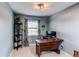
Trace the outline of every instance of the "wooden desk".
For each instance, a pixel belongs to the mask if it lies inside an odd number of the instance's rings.
[[[79,57],[79,48],[78,50],[74,50],[74,57]]]
[[[37,53],[39,57],[40,56],[42,51],[51,51],[51,50],[56,52],[56,53],[60,54],[59,45],[59,41],[61,41],[56,38],[52,38],[50,39],[44,39],[36,40],[36,55]]]

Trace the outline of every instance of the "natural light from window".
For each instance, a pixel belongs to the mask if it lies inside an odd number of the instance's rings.
[[[28,23],[28,36],[37,36],[38,34],[38,21],[36,20],[28,20],[27,25]]]

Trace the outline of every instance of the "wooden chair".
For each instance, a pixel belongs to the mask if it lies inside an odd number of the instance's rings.
[[[74,55],[72,56],[76,57],[79,57],[79,50],[74,50]]]

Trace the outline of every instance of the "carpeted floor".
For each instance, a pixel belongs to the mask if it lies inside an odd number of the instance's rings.
[[[38,57],[35,52],[35,45],[31,45],[26,47],[20,48],[19,48],[18,52],[17,50],[13,50],[10,55],[10,57]],[[39,57],[72,57],[72,56],[65,52],[61,50],[60,54],[58,54],[54,52],[49,51],[43,52],[42,51],[42,55]]]

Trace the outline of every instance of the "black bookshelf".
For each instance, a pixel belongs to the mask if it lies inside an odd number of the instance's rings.
[[[14,21],[14,49],[17,49],[18,51],[18,48],[22,47],[22,28],[21,30],[22,23],[19,17],[16,17]]]

